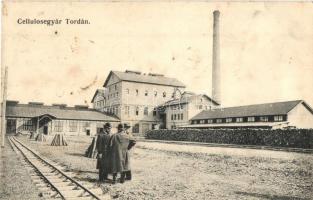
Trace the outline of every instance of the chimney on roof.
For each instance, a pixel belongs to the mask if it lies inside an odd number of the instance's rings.
[[[221,105],[221,85],[220,66],[220,59],[219,32],[219,20],[220,12],[217,10],[216,9],[213,13],[213,48],[212,66],[212,97],[214,101]]]
[[[140,75],[142,73],[139,71],[128,70],[124,71],[127,73],[131,73]]]
[[[56,107],[63,108],[67,107],[67,104],[52,104],[52,106]]]
[[[90,107],[87,105],[75,105],[74,107],[77,109],[84,109],[82,110],[87,109]]]
[[[164,77],[164,75],[162,74],[152,73],[148,73],[149,76]]]
[[[14,106],[18,104],[19,102],[20,101],[11,100],[7,100],[6,103],[6,105]]]
[[[32,106],[41,106],[45,104],[42,102],[29,102],[28,104]]]

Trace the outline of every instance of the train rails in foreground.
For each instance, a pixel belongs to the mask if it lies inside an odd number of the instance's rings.
[[[62,167],[45,158],[44,158],[22,143],[14,137],[8,137],[9,141],[14,151],[20,154],[24,157],[26,162],[26,166],[31,173],[31,177],[36,185],[41,188],[37,188],[42,191],[44,198],[49,199],[55,199],[78,200],[91,200],[89,199],[98,200],[103,200],[110,199],[110,196],[102,192],[101,188],[97,187],[94,185],[85,183],[84,184],[75,180],[71,177],[71,172],[66,172],[62,170]]]

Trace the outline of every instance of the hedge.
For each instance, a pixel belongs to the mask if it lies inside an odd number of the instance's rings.
[[[248,145],[274,146],[281,147],[303,148],[308,149],[313,149],[313,129],[298,129],[282,130],[278,129],[274,130],[260,129],[189,129],[183,130],[177,129],[179,130],[152,130],[147,132],[145,136],[148,139],[163,140],[186,141],[213,143],[233,144]]]

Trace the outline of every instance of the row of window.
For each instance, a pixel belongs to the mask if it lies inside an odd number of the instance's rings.
[[[144,96],[149,96],[149,91],[147,90],[144,91]],[[158,92],[157,91],[153,91],[154,98],[155,97],[159,96],[158,95]],[[139,96],[139,90],[137,89],[135,89],[135,95],[138,96]],[[126,90],[126,94],[130,94],[130,89],[127,88]],[[162,96],[165,97],[166,97],[167,93],[166,95],[166,92],[163,92]]]
[[[97,101],[95,105],[95,108],[101,108],[105,106],[105,101],[103,100],[99,100],[101,101]]]
[[[128,116],[133,115],[137,116],[141,115],[141,111],[143,114],[143,115],[148,116],[149,114],[149,108],[147,106],[143,108],[142,112],[139,106],[134,107],[134,113],[131,113],[130,110],[130,106],[125,106],[124,109],[124,114]],[[112,108],[108,108],[107,111],[108,113],[118,115],[118,107],[110,107]],[[152,110],[153,116],[156,116],[157,114],[156,110],[154,109]]]
[[[253,117],[255,116],[250,117],[246,117],[228,118],[210,119],[197,120],[193,120],[192,123],[195,124],[204,124],[221,123],[235,123],[250,122],[254,122],[258,121],[261,122],[276,121],[274,122],[284,121],[284,116],[280,115],[276,115],[278,116],[267,116]]]
[[[181,114],[172,114],[171,116],[171,120],[184,120],[184,118],[183,113],[179,113]]]
[[[64,127],[64,122],[66,121],[59,120],[55,120],[54,122],[53,120],[54,129],[52,129],[56,132],[62,132]],[[78,121],[69,121],[69,131],[72,132],[77,132],[78,130],[79,125]],[[90,122],[81,122],[82,131],[86,131],[87,128],[90,127]]]

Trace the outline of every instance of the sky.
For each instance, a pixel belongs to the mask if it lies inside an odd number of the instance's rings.
[[[88,3],[84,2],[60,3],[27,2],[21,3],[4,3],[3,13],[2,48],[3,66],[9,66],[8,99],[15,100],[25,103],[32,101],[43,102],[48,105],[54,103],[65,103],[69,105],[89,104],[96,90],[101,88],[110,70],[125,71],[126,69],[140,71],[144,73],[160,73],[178,79],[187,85],[187,90],[211,96],[212,44],[213,10],[220,10],[220,47],[222,107],[302,99],[313,107],[313,3],[257,3],[159,2],[100,2]],[[25,19],[63,19],[62,25],[26,25],[17,23],[18,18]],[[65,18],[72,19],[88,19],[91,24],[79,25],[68,25],[64,23]]]

